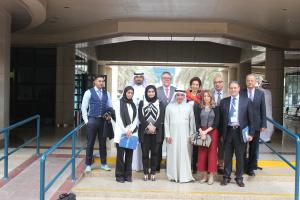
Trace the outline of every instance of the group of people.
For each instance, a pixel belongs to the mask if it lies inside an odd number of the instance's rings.
[[[111,170],[106,161],[106,136],[104,129],[105,122],[112,121],[111,115],[107,115],[107,111],[115,111],[114,135],[117,151],[116,167],[115,172],[116,182],[132,182],[132,171],[143,171],[145,181],[156,181],[156,172],[159,172],[162,158],[162,150],[163,142],[166,141],[167,156],[166,161],[166,173],[169,180],[182,183],[194,181],[193,173],[201,172],[200,183],[213,184],[217,172],[224,174],[220,185],[227,185],[231,179],[233,153],[235,153],[236,163],[236,185],[244,187],[243,176],[244,172],[251,176],[255,176],[255,171],[257,167],[258,152],[260,133],[266,131],[266,106],[264,92],[256,87],[256,78],[254,74],[247,75],[246,80],[247,88],[241,90],[238,81],[229,82],[229,94],[223,89],[223,78],[217,75],[213,80],[214,88],[210,90],[203,90],[201,80],[197,77],[190,79],[190,88],[183,90],[177,89],[171,85],[172,75],[168,72],[163,72],[161,76],[162,86],[157,88],[153,85],[147,85],[144,73],[134,73],[132,83],[125,87],[122,96],[112,110],[111,95],[103,88],[104,80],[103,76],[96,77],[94,82],[95,86],[85,92],[82,103],[82,116],[87,126],[86,172],[90,172],[92,163],[93,151],[96,136],[98,135],[101,163],[100,168],[107,171]],[[135,150],[119,146],[120,138],[125,134],[129,138],[133,136],[138,137],[138,144]],[[205,145],[198,145],[197,140],[205,141]]]

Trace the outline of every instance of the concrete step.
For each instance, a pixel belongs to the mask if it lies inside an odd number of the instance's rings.
[[[256,176],[252,177],[245,174],[244,177],[245,181],[257,181],[255,182],[264,181],[280,181],[293,182],[295,181],[294,172],[294,171],[287,167],[266,167],[262,170],[255,170]],[[112,171],[109,172],[105,171],[99,169],[99,166],[94,166],[94,167],[91,173],[85,174],[82,176],[87,177],[107,177],[114,178],[115,176],[115,170],[113,165]],[[161,169],[161,173],[157,173],[156,178],[157,176],[157,180],[162,180],[167,179],[166,172],[165,174],[165,169]],[[143,172],[134,172],[132,173],[134,181],[135,180],[137,179],[142,180],[143,178]],[[193,175],[196,180],[199,180],[201,177],[200,173],[198,173]],[[216,179],[217,181],[221,181],[222,179],[222,175],[216,175]]]
[[[244,176],[245,180],[244,180],[246,187],[242,188],[238,187],[233,179],[229,185],[225,186],[220,185],[221,176],[218,176],[214,184],[212,185],[204,184],[200,184],[199,180],[199,174],[195,175],[196,181],[191,183],[175,183],[167,180],[165,171],[163,169],[157,176],[157,181],[154,182],[150,181],[142,181],[143,173],[139,172],[133,172],[133,183],[119,183],[115,181],[114,170],[108,172],[97,169],[95,169],[90,173],[84,175],[82,179],[72,190],[77,196],[77,199],[87,200],[102,199],[109,199],[113,200],[120,199],[201,199],[223,199],[238,200],[243,199],[256,200],[260,199],[269,200],[274,200],[293,199],[294,193],[294,176],[288,172],[289,169],[285,167],[274,168],[266,169],[259,171],[258,176],[252,177]],[[264,172],[264,175],[259,175],[260,172]],[[282,174],[275,174],[277,173],[284,173]]]

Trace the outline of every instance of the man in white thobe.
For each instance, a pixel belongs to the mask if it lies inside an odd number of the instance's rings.
[[[174,96],[170,103],[166,109],[164,126],[165,124],[165,135],[167,143],[167,176],[169,180],[182,183],[194,181],[192,174],[191,167],[191,147],[192,149],[191,140],[191,136],[195,131],[195,127],[194,114],[193,109],[190,104],[186,103],[186,96],[184,90],[175,90]]]
[[[132,82],[130,85],[134,88],[134,92],[133,101],[138,109],[139,106],[139,102],[144,100],[145,89],[147,85],[147,81],[146,80],[143,72],[135,72],[133,76]],[[139,143],[137,147],[133,152],[132,169],[132,170],[136,171],[140,171],[143,170],[142,159],[142,155],[141,144]]]

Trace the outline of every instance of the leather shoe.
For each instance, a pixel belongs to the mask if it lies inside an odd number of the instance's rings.
[[[119,177],[115,179],[117,180],[115,181],[122,183],[126,182],[125,181],[125,179],[121,177]]]
[[[130,182],[132,182],[132,177],[127,177],[126,176],[125,181]]]
[[[255,172],[253,171],[248,171],[248,173],[246,173],[250,176],[255,176]]]
[[[220,184],[223,186],[226,186],[229,182],[230,184],[230,179],[224,178],[223,179]]]
[[[237,178],[236,183],[239,187],[245,187],[245,183],[244,185],[243,180],[239,179],[238,180]]]

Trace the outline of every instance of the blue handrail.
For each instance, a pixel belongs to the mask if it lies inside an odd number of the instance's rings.
[[[40,115],[35,115],[26,119],[4,128],[0,129],[0,136],[3,132],[4,136],[4,156],[0,157],[0,161],[2,161],[4,158],[4,174],[3,179],[6,180],[8,179],[8,156],[14,153],[28,144],[33,143],[31,142],[36,141],[36,155],[39,156],[40,156]],[[9,143],[9,131],[13,129],[21,126],[29,122],[34,121],[32,120],[36,120],[36,136],[31,139],[27,141],[23,144],[9,152],[8,153]]]
[[[71,173],[72,181],[76,181],[76,171],[75,164],[76,158],[79,154],[85,147],[84,145],[80,147],[78,151],[76,153],[77,132],[86,124],[82,123],[76,127],[68,133],[61,139],[52,146],[46,151],[44,152],[40,158],[40,200],[44,200],[45,198],[45,194],[54,183],[62,174],[67,168],[71,163],[71,167],[72,171]],[[72,156],[60,170],[49,182],[45,187],[45,165],[47,157],[59,147],[67,140],[68,140],[71,136],[72,138]]]
[[[295,193],[294,198],[295,200],[299,200],[299,196],[300,176],[300,137],[296,134],[292,132],[278,123],[273,120],[269,118],[266,120],[273,124],[276,128],[280,129],[284,133],[290,137],[295,140],[296,144],[296,164],[295,166],[285,158],[273,148],[273,147],[262,140],[260,139],[268,148],[278,156],[295,171]]]

